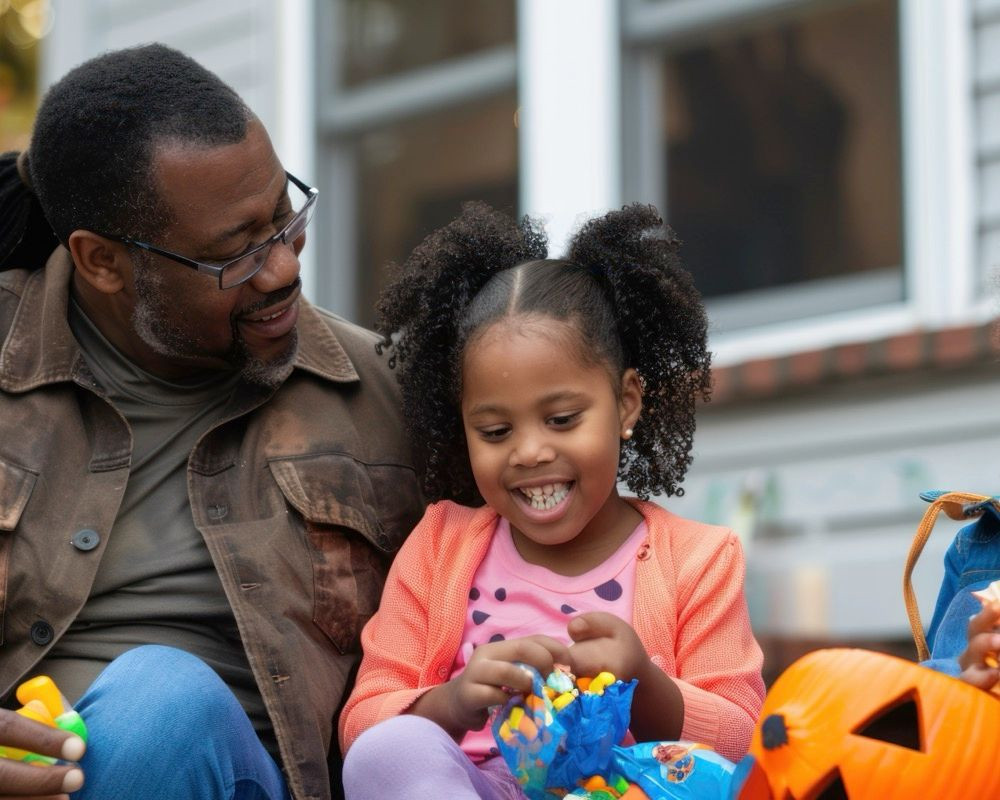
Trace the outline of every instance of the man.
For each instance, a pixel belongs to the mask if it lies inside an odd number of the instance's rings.
[[[375,351],[376,336],[311,306],[300,295],[299,256],[317,192],[283,169],[261,124],[229,87],[187,57],[160,44],[105,54],[78,67],[50,89],[39,110],[29,151],[17,164],[60,244],[44,265],[9,263],[30,249],[31,230],[0,231],[0,517],[0,690],[14,708],[13,689],[27,677],[48,673],[80,711],[91,732],[86,755],[78,739],[0,710],[0,743],[80,762],[42,769],[0,758],[0,797],[65,796],[92,798],[325,798],[340,792],[334,719],[358,658],[358,630],[377,605],[386,562],[423,510],[390,372]]]

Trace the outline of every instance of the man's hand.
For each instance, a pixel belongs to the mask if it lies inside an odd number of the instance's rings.
[[[19,800],[24,797],[36,800],[68,800],[68,793],[78,790],[83,784],[83,771],[73,764],[67,765],[39,766],[0,757],[0,800]],[[72,762],[78,761],[84,754],[86,746],[80,738],[65,731],[38,723],[10,710],[0,709],[0,746],[15,748]]]
[[[1000,603],[988,603],[979,613],[970,618],[968,629],[968,643],[966,649],[959,658],[959,664],[962,670],[959,678],[984,690],[991,690],[1000,680],[1000,670],[997,663],[1000,658],[1000,632],[996,631],[1000,623]]]
[[[438,723],[454,737],[459,738],[470,730],[477,730],[485,724],[489,707],[502,704],[514,693],[529,693],[532,687],[532,678],[529,672],[520,667],[517,662],[532,666],[544,677],[552,671],[555,662],[566,663],[569,657],[567,646],[547,636],[537,635],[483,644],[477,647],[462,673],[455,678],[423,695],[411,708],[411,712],[424,716]]]

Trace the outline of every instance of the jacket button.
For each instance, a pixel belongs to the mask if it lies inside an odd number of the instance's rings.
[[[442,679],[447,678],[448,674],[448,668],[444,666],[438,667],[438,676]]]
[[[641,561],[647,560],[650,556],[650,545],[647,541],[642,543],[637,553],[637,559]]]
[[[35,644],[41,646],[47,645],[52,641],[54,634],[52,626],[46,622],[42,620],[34,622],[30,629],[30,637]]]
[[[72,537],[71,542],[73,546],[79,550],[84,552],[92,550],[98,546],[100,542],[100,535],[95,531],[91,529],[84,529],[79,531]]]
[[[219,503],[209,505],[207,509],[209,518],[215,521],[223,520],[228,514],[228,505]]]

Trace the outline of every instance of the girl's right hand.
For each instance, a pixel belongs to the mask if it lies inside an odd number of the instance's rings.
[[[512,693],[526,693],[532,690],[532,675],[517,663],[533,666],[543,677],[552,672],[554,663],[569,663],[569,650],[564,644],[548,636],[537,635],[488,643],[476,647],[462,674],[424,694],[409,711],[434,720],[457,739],[470,730],[478,730],[485,724],[490,707],[505,703]]]
[[[968,629],[968,643],[966,649],[959,658],[959,664],[962,670],[960,678],[966,682],[985,690],[991,690],[1000,680],[1000,670],[996,666],[1000,653],[1000,632],[996,631],[1000,623],[1000,603],[989,603],[979,613],[970,618]]]
[[[50,798],[67,799],[68,793],[78,790],[83,784],[83,772],[74,764],[41,767],[6,758],[0,758],[0,800],[7,798],[37,798],[43,800]],[[75,762],[83,756],[85,745],[80,738],[67,732],[40,724],[10,710],[0,709],[0,744]]]

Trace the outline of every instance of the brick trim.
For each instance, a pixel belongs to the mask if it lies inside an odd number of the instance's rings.
[[[879,340],[844,344],[817,350],[804,351],[777,357],[751,360],[713,370],[713,406],[755,399],[765,399],[791,391],[804,390],[831,383],[881,375],[957,368],[976,364],[1000,361],[1000,331],[997,319],[984,324],[932,330],[915,330]]]

